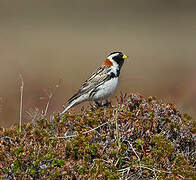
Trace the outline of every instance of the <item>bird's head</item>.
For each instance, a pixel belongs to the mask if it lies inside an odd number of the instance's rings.
[[[112,53],[108,55],[104,63],[105,66],[118,66],[120,70],[120,68],[121,68],[123,64],[125,59],[127,59],[127,56],[125,55],[121,52],[112,52]]]

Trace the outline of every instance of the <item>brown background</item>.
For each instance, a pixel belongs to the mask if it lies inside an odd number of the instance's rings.
[[[110,0],[85,0],[81,1],[77,0],[68,1],[64,0],[50,0],[46,1],[30,0],[16,1],[0,0],[0,117],[0,125],[6,127],[14,123],[18,122],[19,116],[20,88],[20,82],[19,73],[22,73],[25,82],[24,91],[24,101],[23,122],[30,119],[25,111],[32,112],[37,107],[40,111],[44,109],[47,102],[47,97],[45,89],[53,89],[60,79],[63,80],[53,98],[49,109],[49,113],[62,110],[62,104],[79,88],[82,81],[103,62],[107,54],[114,50],[121,50],[130,57],[122,68],[120,83],[116,96],[120,91],[127,92],[138,92],[144,95],[149,95],[158,96],[169,101],[176,103],[179,108],[194,115],[196,110],[196,60],[196,1],[194,0],[124,0],[120,1]]]

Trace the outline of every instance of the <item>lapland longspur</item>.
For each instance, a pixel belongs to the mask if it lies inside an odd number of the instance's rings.
[[[103,100],[111,96],[116,90],[118,85],[118,81],[120,73],[120,71],[125,59],[128,57],[121,52],[111,52],[113,53],[109,54],[104,62],[104,64],[98,68],[95,72],[91,74],[89,78],[83,83],[81,87],[77,92],[77,93],[72,96],[68,101],[68,105],[64,110],[64,111],[59,114],[60,117],[72,107],[81,103],[85,101],[95,101],[97,104],[101,104]]]

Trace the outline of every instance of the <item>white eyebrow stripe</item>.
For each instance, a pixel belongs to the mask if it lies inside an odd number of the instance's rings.
[[[118,55],[119,55],[119,53],[115,53],[110,55],[107,57],[111,59],[114,57]]]

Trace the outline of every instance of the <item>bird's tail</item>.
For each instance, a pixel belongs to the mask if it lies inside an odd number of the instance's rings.
[[[62,117],[69,109],[75,105],[77,104],[73,102],[69,104],[59,115],[59,117]]]
[[[59,114],[59,117],[62,117],[68,110],[74,106],[79,105],[77,104],[81,104],[80,103],[85,101],[85,98],[81,97],[78,98],[73,100],[69,102],[68,106]]]

